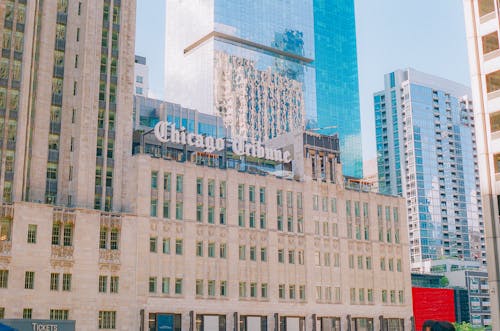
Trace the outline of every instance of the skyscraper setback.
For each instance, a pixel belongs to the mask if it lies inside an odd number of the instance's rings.
[[[122,175],[122,158],[130,153],[130,136],[121,133],[131,131],[130,117],[132,113],[132,80],[134,60],[133,48],[129,45],[135,33],[135,0],[108,1],[59,1],[2,1],[0,5],[1,29],[2,57],[0,61],[0,127],[2,139],[0,191],[4,202],[9,202],[22,200],[109,210],[120,209],[121,188],[113,183]]]
[[[405,196],[407,200],[412,269],[416,271],[423,271],[422,261],[448,257],[485,262],[484,231],[478,173],[473,110],[469,88],[456,83],[411,69],[393,71],[385,76],[385,89],[374,94],[379,187],[381,193]]]
[[[230,1],[222,0],[208,1],[174,1],[167,1],[166,62],[166,92],[167,100],[207,113],[220,115],[233,134],[245,135],[252,139],[263,141],[304,126],[315,128],[321,133],[330,134],[339,133],[346,175],[362,177],[360,120],[354,15],[354,1],[348,0],[337,2],[332,6],[324,1]]]

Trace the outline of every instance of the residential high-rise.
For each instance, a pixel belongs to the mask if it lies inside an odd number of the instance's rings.
[[[187,1],[172,0],[167,2],[166,13],[166,100],[207,113],[220,115],[232,133],[263,141],[284,133],[306,126],[325,134],[339,133],[346,175],[362,177],[362,164],[354,8],[354,0],[337,1],[333,4],[320,0],[309,1],[295,0],[285,2],[260,0],[251,2],[239,0]]]
[[[142,56],[136,55],[135,54],[134,77],[134,94],[140,96],[148,97],[149,93],[149,69],[146,62],[146,58]]]
[[[111,210],[121,210],[121,188],[116,179],[122,177],[123,158],[130,154],[131,136],[123,133],[131,131],[133,66],[134,62],[135,0],[77,1],[17,1],[7,0],[0,2],[0,36],[2,47],[2,56],[0,60],[0,126],[2,142],[0,188],[2,202],[23,201],[43,202],[53,204]]]
[[[464,7],[467,39],[468,45],[472,92],[474,104],[479,168],[486,235],[486,243],[488,262],[488,278],[491,306],[493,331],[500,328],[500,222],[499,214],[500,180],[500,107],[500,47],[499,43],[500,19],[500,11],[498,2],[493,0],[463,0]]]
[[[479,185],[473,109],[469,89],[457,83],[410,69],[393,71],[385,76],[385,89],[374,94],[374,99],[379,187],[381,193],[401,195],[407,198],[412,270],[417,271],[422,270],[424,261],[449,257],[460,259],[485,261],[485,255],[481,200]]]

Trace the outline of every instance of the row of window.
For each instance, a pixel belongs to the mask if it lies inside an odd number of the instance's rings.
[[[169,238],[163,238],[162,245],[162,252],[165,254],[171,254],[171,239]],[[176,239],[175,242],[175,254],[178,255],[183,255],[183,239]],[[158,238],[156,237],[150,237],[150,252],[155,253],[159,252],[158,251]],[[225,244],[220,244],[221,257],[226,257],[226,253]],[[222,251],[224,252],[224,256],[222,256]]]
[[[163,190],[169,192],[171,191],[171,187],[172,173],[163,173]],[[180,174],[176,175],[175,190],[178,193],[183,193],[183,188],[184,176]],[[153,171],[151,174],[151,189],[155,190],[159,188],[159,175],[157,171]],[[220,182],[220,192],[225,194],[225,182]]]

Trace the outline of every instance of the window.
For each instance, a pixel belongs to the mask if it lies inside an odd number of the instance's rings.
[[[338,253],[334,253],[334,267],[340,267],[340,254]]]
[[[358,265],[358,269],[363,269],[363,256],[359,256],[357,257]]]
[[[238,187],[238,200],[240,201],[244,201],[244,184],[239,184]]]
[[[297,232],[300,233],[304,233],[304,225],[303,218],[298,218],[297,221]]]
[[[246,282],[239,282],[239,297],[242,298],[246,297]]]
[[[175,281],[175,294],[179,294],[178,295],[182,294],[183,280],[181,278],[177,278]]]
[[[279,249],[278,252],[278,262],[280,263],[284,263],[284,251],[283,249]]]
[[[319,199],[318,195],[313,195],[313,210],[318,211],[319,209]]]
[[[150,216],[153,217],[157,217],[157,209],[158,202],[156,198],[152,198],[151,201],[150,212]]]
[[[283,231],[283,216],[277,216],[277,230],[282,231]]]
[[[107,247],[107,228],[103,227],[101,227],[100,231],[99,248],[102,249],[106,249]],[[54,241],[54,237],[53,235],[53,239]]]
[[[26,271],[25,274],[25,284],[24,288],[27,289],[34,289],[34,286],[35,272],[31,271]]]
[[[288,253],[288,263],[291,264],[295,264],[295,251],[293,250],[289,250]]]
[[[278,190],[277,193],[277,206],[282,206],[283,204],[283,194],[282,190]]]
[[[299,250],[298,253],[298,261],[299,265],[304,265],[304,252],[303,250]]]
[[[170,202],[169,200],[165,200],[163,203],[163,218],[167,218],[166,219],[170,218]]]
[[[385,264],[385,258],[381,258],[380,261],[380,268],[381,270],[385,270],[386,269]]]
[[[367,270],[371,270],[372,268],[372,261],[371,257],[366,257],[366,268]]]
[[[226,209],[222,207],[221,207],[219,211],[219,223],[223,225],[224,224],[226,224]]]
[[[225,281],[220,281],[220,296],[227,296],[227,282]]]
[[[8,286],[8,279],[9,271],[7,270],[0,270],[0,288],[7,288]]]
[[[110,249],[113,250],[118,250],[119,232],[120,231],[116,228],[112,228],[110,234]]]
[[[262,283],[261,286],[261,297],[263,298],[267,298],[268,294],[268,284],[266,283]]]
[[[369,289],[368,288],[367,293],[368,302],[372,303],[373,301],[373,289]]]
[[[239,259],[241,260],[245,260],[246,258],[246,246],[244,245],[240,245],[239,248]]]
[[[197,278],[195,288],[195,292],[197,296],[202,296],[203,294],[203,280]]]
[[[355,288],[350,288],[350,302],[352,303],[356,302],[356,292]]]
[[[256,253],[256,248],[255,246],[251,246],[250,249],[250,260],[252,261],[256,261],[257,257],[256,258],[257,251]]]
[[[394,303],[392,304],[396,303],[396,295],[394,290],[391,290],[390,293],[390,297],[391,303]]]
[[[151,175],[151,188],[153,189],[157,189],[158,187],[158,173],[157,171],[153,171]]]
[[[170,278],[168,277],[163,277],[162,280],[162,293],[165,294],[169,294],[170,292]]]
[[[329,252],[325,252],[323,256],[324,258],[324,266],[330,266],[331,264],[330,254]]]
[[[261,204],[265,204],[266,202],[266,191],[265,187],[261,187],[259,190],[259,200]]]
[[[262,247],[261,250],[261,254],[260,258],[262,262],[266,262],[267,260],[267,249],[266,247]]]
[[[0,319],[4,319],[5,317],[5,309],[4,307],[0,307]]]
[[[176,239],[176,248],[175,246],[176,255],[182,255],[183,253],[183,240],[181,239]]]
[[[387,290],[382,290],[381,294],[382,298],[382,302],[385,303],[387,303]]]
[[[249,186],[249,201],[251,202],[255,202],[255,186]]]
[[[322,197],[322,211],[324,212],[328,212],[328,198],[326,197]]]
[[[50,278],[50,290],[53,291],[58,291],[59,289],[59,273],[51,273]]]
[[[249,226],[250,228],[254,228],[256,227],[255,218],[255,211],[250,211],[249,216]]]
[[[183,202],[176,202],[176,219],[178,220],[182,220],[183,218]]]
[[[245,210],[241,209],[243,210],[239,210],[238,215],[238,225],[241,227],[245,227]]]
[[[176,192],[178,193],[182,193],[183,191],[183,175],[177,175],[176,178]]]
[[[262,212],[261,211],[260,218],[260,229],[266,229],[266,214]]]
[[[208,196],[210,197],[214,197],[215,195],[215,181],[213,179],[209,179],[208,182],[208,190],[207,188]]]
[[[299,299],[301,300],[305,300],[306,298],[306,296],[305,285],[300,285],[299,288]]]
[[[60,243],[60,223],[56,222],[53,223],[52,232],[52,242],[51,240],[52,245],[59,245]]]
[[[397,271],[400,272],[402,271],[402,263],[401,259],[397,259]]]
[[[286,194],[286,204],[288,208],[293,208],[293,192],[289,191],[287,191]]]
[[[401,304],[405,303],[404,302],[404,291],[401,290],[398,292],[399,302]]]
[[[479,0],[478,3],[479,15],[480,17],[490,13],[494,11],[495,6],[494,5],[494,0]]]
[[[99,316],[98,323],[99,329],[115,329],[116,327],[116,311],[99,311]]]
[[[196,183],[196,187],[197,195],[202,195],[203,193],[203,178],[197,178]]]
[[[322,300],[322,287],[320,286],[316,286],[316,300]]]
[[[111,276],[110,279],[110,293],[118,293],[119,279],[119,277],[117,276]]]
[[[209,280],[208,283],[207,288],[207,292],[208,296],[212,296],[211,297],[215,296],[215,280]]]
[[[289,299],[295,299],[296,297],[296,290],[295,285],[289,285]]]
[[[293,232],[293,218],[292,216],[288,216],[287,221],[287,231],[289,232]]]
[[[226,196],[226,183],[225,181],[221,181],[219,184],[219,197],[221,198],[225,198]]]
[[[488,93],[496,91],[500,89],[500,71],[496,71],[486,75],[486,79],[487,91]]]
[[[72,224],[68,223],[64,225],[63,236],[63,245],[67,247],[68,247],[72,246],[72,242],[73,228]],[[113,231],[111,233],[113,236]]]
[[[349,255],[349,267],[350,269],[354,269],[354,255]]]
[[[65,273],[63,274],[62,287],[62,291],[71,291],[72,275],[72,274]]]
[[[150,252],[156,253],[157,251],[157,237],[150,237]]]
[[[27,239],[27,243],[32,243],[32,244],[36,243],[37,227],[37,225],[33,224],[29,224],[28,227]]]
[[[209,242],[208,245],[208,257],[214,258],[215,256],[215,243],[213,242]]]
[[[394,259],[392,258],[388,260],[388,265],[389,271],[394,271]]]
[[[99,293],[106,293],[107,291],[107,276],[104,276],[100,275],[99,278],[99,283],[98,285]]]
[[[315,261],[315,265],[317,266],[321,266],[321,256],[319,251],[315,251],[315,256],[314,254]]]
[[[219,251],[220,255],[220,258],[226,258],[227,254],[226,244],[225,243],[221,243],[219,248],[220,252]]]
[[[196,256],[201,257],[203,256],[203,243],[204,242],[200,241],[196,243]]]
[[[163,181],[164,181],[163,185],[164,189],[164,191],[170,192],[171,190],[171,173],[164,173]]]
[[[68,320],[69,310],[55,309],[51,309],[50,312],[50,319],[53,320]]]
[[[489,114],[490,118],[490,123],[491,133],[500,131],[500,110],[499,112],[491,113]]]
[[[32,308],[24,308],[23,311],[23,319],[31,319],[32,317]]]
[[[279,296],[279,299],[285,299],[285,284],[279,284],[278,292]]]
[[[257,296],[257,283],[250,283],[250,297],[252,298],[256,298]]]

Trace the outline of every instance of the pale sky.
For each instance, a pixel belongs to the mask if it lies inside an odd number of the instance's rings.
[[[372,93],[383,89],[383,75],[400,68],[412,67],[418,70],[469,85],[469,74],[464,25],[462,0],[355,0],[356,8],[356,18],[361,115],[363,142],[363,155],[365,160],[376,157]],[[146,56],[150,71],[150,89],[154,97],[163,98],[164,92],[164,64],[163,60],[164,52],[165,0],[137,0],[137,23],[136,54]]]

